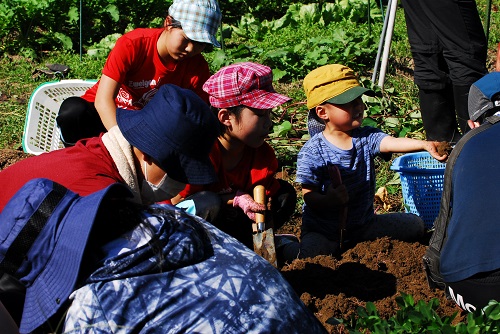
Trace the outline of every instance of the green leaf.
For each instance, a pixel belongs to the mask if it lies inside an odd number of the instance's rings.
[[[118,22],[119,20],[119,12],[118,8],[114,5],[108,5],[106,8],[106,10],[109,14],[114,22]]]
[[[292,128],[291,123],[288,121],[284,121],[284,122],[280,124],[273,127],[273,135],[276,136],[280,137],[286,135]]]
[[[363,119],[362,125],[365,126],[377,127],[378,126],[377,122],[373,119],[369,117],[367,117]]]
[[[287,71],[281,70],[276,68],[272,70],[273,76],[273,81],[277,81],[284,77],[288,74]]]
[[[64,49],[67,50],[71,50],[73,46],[72,39],[64,34],[57,32],[55,32],[54,35],[61,43]]]
[[[68,22],[72,24],[79,22],[80,17],[79,16],[79,11],[77,7],[71,7],[68,12]]]

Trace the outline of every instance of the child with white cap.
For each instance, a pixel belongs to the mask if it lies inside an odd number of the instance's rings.
[[[436,148],[437,142],[425,141],[407,138],[395,138],[375,128],[362,125],[365,107],[362,98],[362,94],[373,94],[373,92],[361,86],[352,70],[340,64],[330,64],[315,69],[306,76],[303,83],[309,110],[308,126],[311,139],[303,146],[298,156],[296,182],[301,184],[304,200],[301,237],[301,242],[291,242],[283,246],[284,259],[290,261],[298,257],[302,258],[338,253],[340,242],[366,240],[384,236],[389,236],[403,240],[413,239],[422,236],[424,231],[423,221],[416,215],[404,213],[393,213],[381,215],[374,214],[373,203],[375,191],[375,175],[374,158],[383,153],[399,153],[426,150],[436,159],[444,160],[447,156],[439,156]],[[336,168],[341,176],[333,181],[329,171]],[[342,181],[340,185],[333,185],[334,181]],[[346,217],[343,216],[345,206],[347,211]]]
[[[160,86],[168,83],[193,90],[208,103],[208,97],[201,87],[210,75],[208,64],[201,53],[208,45],[221,47],[215,36],[221,21],[221,13],[216,0],[175,0],[170,7],[162,28],[139,28],[127,33],[118,39],[105,64],[100,80],[81,97],[70,97],[63,102],[56,120],[61,132],[61,138],[66,146],[71,146],[80,139],[94,137],[116,125],[116,108],[140,110],[149,102]]]

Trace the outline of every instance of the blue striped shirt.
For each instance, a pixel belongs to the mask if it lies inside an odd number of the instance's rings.
[[[337,165],[340,171],[343,183],[346,187],[349,197],[347,227],[365,224],[374,217],[373,204],[375,189],[375,174],[374,159],[380,152],[380,141],[388,135],[373,127],[362,127],[353,130],[351,135],[353,144],[352,148],[348,150],[342,150],[330,143],[324,136],[322,132],[315,135],[303,146],[298,155],[296,182],[316,186],[324,192],[331,183],[328,172],[328,165]],[[334,240],[338,232],[339,212],[335,210],[327,212],[315,212],[304,203],[303,210],[302,227],[304,231],[312,231],[320,233]]]

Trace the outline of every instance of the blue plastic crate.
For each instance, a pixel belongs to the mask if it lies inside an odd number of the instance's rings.
[[[420,152],[418,153],[411,153],[400,156],[393,161],[391,168],[399,173],[401,181],[402,193],[406,212],[414,213],[422,218],[427,229],[432,229],[435,218],[438,216],[444,181],[444,175],[446,164],[438,161],[431,156],[428,152]]]

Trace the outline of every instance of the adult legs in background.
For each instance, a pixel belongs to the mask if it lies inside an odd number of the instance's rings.
[[[78,140],[85,138],[97,137],[103,132],[107,131],[103,124],[97,111],[93,103],[91,103],[79,97],[72,96],[66,99],[62,102],[56,121],[61,133],[61,139],[66,147],[74,145]]]
[[[415,83],[419,88],[419,93],[422,117],[427,139],[432,140],[456,142],[460,137],[458,127],[464,134],[468,129],[466,122],[468,118],[467,108],[468,90],[471,84],[487,73],[486,66],[487,43],[476,5],[475,0],[436,0],[402,0],[404,9],[408,34],[415,66],[414,79]]]

